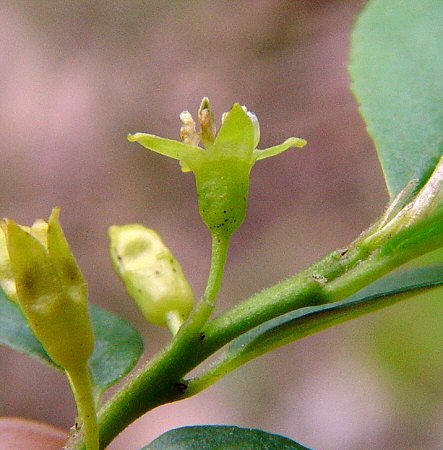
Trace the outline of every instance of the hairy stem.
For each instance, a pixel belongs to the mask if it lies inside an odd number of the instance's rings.
[[[99,413],[100,431],[100,444],[102,449],[128,425],[146,412],[162,404],[180,400],[186,397],[187,383],[184,376],[215,352],[240,335],[263,323],[290,311],[303,307],[335,302],[342,300],[404,263],[414,258],[443,246],[443,207],[432,216],[395,234],[387,233],[374,241],[365,233],[347,248],[338,250],[299,274],[257,294],[210,322],[202,330],[201,325],[205,323],[210,302],[201,301],[188,321],[184,324],[171,344],[152,360],[123,386],[122,390],[109,400]],[[219,283],[214,276],[210,292],[217,292]],[[79,440],[77,448],[85,448]],[[220,256],[219,265],[224,260]]]
[[[260,327],[260,332],[253,330],[246,334],[246,339],[242,336],[230,346],[221,359],[200,375],[189,380],[185,396],[190,397],[204,390],[231,372],[249,361],[277,348],[328,328],[354,319],[366,314],[373,312],[415,296],[420,293],[429,291],[442,286],[443,281],[440,277],[436,282],[422,286],[418,285],[409,287],[404,291],[399,291],[390,295],[371,296],[350,302],[346,301],[335,303],[325,308],[324,306],[318,307],[305,308],[290,313],[290,319],[287,314],[281,322],[280,317],[265,323]]]
[[[347,248],[335,251],[303,272],[257,294],[242,302],[232,309],[210,322],[205,330],[206,345],[218,348],[252,328],[266,321],[301,307],[312,306],[339,301],[349,296],[408,261],[443,246],[443,208],[440,208],[433,216],[405,229],[394,235],[387,233],[383,240],[379,238],[376,244],[365,234]]]

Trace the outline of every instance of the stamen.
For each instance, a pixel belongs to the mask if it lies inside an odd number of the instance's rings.
[[[184,143],[197,146],[200,141],[200,137],[196,130],[196,124],[191,114],[187,111],[183,111],[180,115],[180,120],[182,121],[182,125],[180,131],[180,138]]]

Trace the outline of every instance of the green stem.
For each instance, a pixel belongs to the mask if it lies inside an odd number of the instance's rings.
[[[166,320],[167,326],[173,336],[175,336],[182,325],[183,323],[183,319],[181,314],[177,311],[171,311],[166,314]]]
[[[179,399],[183,395],[186,385],[181,384],[181,379],[195,366],[197,361],[202,360],[200,355],[202,349],[200,333],[213,311],[216,297],[220,288],[230,240],[223,240],[213,237],[212,244],[211,262],[207,285],[202,298],[195,307],[187,321],[181,326],[169,347],[152,360],[113,397],[113,401],[106,404],[99,414],[100,424],[100,443],[102,449],[123,429],[147,411],[159,405]]]
[[[249,361],[275,349],[323,330],[408,299],[441,286],[443,282],[440,275],[439,280],[425,286],[412,286],[404,291],[398,291],[391,295],[378,295],[356,300],[345,304],[341,302],[332,304],[328,307],[323,306],[303,309],[292,312],[290,318],[286,315],[282,322],[279,317],[264,324],[260,328],[260,332],[251,331],[244,336],[239,337],[240,342],[234,341],[225,353],[223,357],[202,374],[189,380],[185,396],[190,397],[206,389],[231,372]]]
[[[203,300],[208,303],[213,305],[216,297],[220,288],[227,256],[227,253],[229,246],[230,239],[223,239],[213,236],[212,237],[211,260],[210,270],[206,288],[203,296]]]
[[[181,331],[180,336],[184,333],[187,335],[198,333],[200,332],[210,317],[215,307],[215,300],[220,288],[229,246],[229,239],[225,240],[212,236],[212,246],[210,267],[207,284],[203,295],[191,314]]]
[[[226,344],[242,334],[267,321],[298,308],[340,301],[409,260],[443,246],[443,208],[439,213],[394,235],[388,233],[373,242],[365,234],[347,248],[335,251],[310,268],[250,298],[211,322],[202,330],[201,326],[207,319],[208,306],[214,306],[210,298],[215,298],[220,282],[217,275],[218,270],[211,271],[208,301],[201,301],[189,319],[181,328],[176,337],[167,348],[153,359],[123,386],[122,390],[109,400],[99,413],[100,431],[100,443],[103,448],[128,425],[148,411],[162,404],[186,398],[187,383],[184,379],[185,375]],[[224,263],[222,247],[214,265],[221,268]],[[79,440],[77,448],[85,448]]]
[[[346,298],[406,262],[443,246],[443,206],[433,216],[405,229],[394,235],[388,234],[374,242],[365,234],[345,249],[339,249],[301,273],[254,295],[209,323],[205,330],[206,344],[211,347],[219,348],[242,334],[266,321],[299,308],[335,302]]]
[[[99,433],[92,385],[89,370],[86,363],[80,367],[66,371],[67,376],[70,382],[77,406],[78,410],[78,414],[81,420],[84,431],[86,450],[99,450]]]

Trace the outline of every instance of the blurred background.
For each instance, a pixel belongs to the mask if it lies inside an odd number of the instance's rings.
[[[168,331],[145,324],[113,272],[108,256],[107,228],[113,224],[140,222],[157,230],[180,261],[197,295],[205,288],[211,241],[197,211],[193,175],[181,173],[176,161],[150,153],[126,141],[127,132],[143,131],[171,138],[179,138],[179,113],[186,108],[195,114],[203,95],[210,98],[218,118],[237,101],[256,113],[261,123],[261,149],[281,142],[291,135],[307,138],[308,146],[256,164],[252,173],[248,217],[233,241],[219,303],[220,311],[263,288],[297,272],[335,248],[347,244],[382,212],[388,198],[377,157],[351,94],[346,67],[352,23],[365,1],[313,0],[163,1],[119,0],[69,1],[49,0],[3,0],[0,5],[0,214],[28,225],[36,218],[47,218],[53,206],[62,206],[62,225],[89,285],[91,301],[120,315],[144,332],[147,359],[169,341]],[[159,409],[137,421],[110,446],[111,450],[137,449],[168,429],[183,425],[213,423],[257,427],[290,437],[316,449],[443,449],[442,341],[441,304],[435,296],[413,300],[303,340],[248,364],[196,398]],[[76,410],[65,377],[7,349],[0,348],[0,414],[41,420],[68,430]]]

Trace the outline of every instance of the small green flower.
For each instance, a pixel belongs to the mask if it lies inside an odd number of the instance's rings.
[[[237,103],[222,118],[222,126],[217,134],[209,99],[204,98],[199,110],[200,133],[196,129],[196,125],[190,113],[185,110],[180,116],[183,123],[181,130],[181,142],[158,137],[150,134],[138,133],[128,136],[129,141],[136,142],[153,151],[178,160],[184,172],[191,171],[195,174],[200,214],[214,237],[227,241],[243,221],[246,213],[249,188],[249,177],[250,171],[255,162],[279,154],[292,147],[302,147],[306,145],[306,140],[292,137],[281,144],[262,150],[257,149],[260,136],[259,124],[256,116]],[[204,148],[198,146],[201,140]]]
[[[3,220],[0,232],[0,280],[8,296],[20,306],[33,332],[53,361],[68,371],[74,371],[85,364],[92,353],[94,345],[94,339],[87,304],[87,286],[70,250],[58,220],[59,210],[55,207],[47,223],[41,220],[36,221],[31,228],[21,226],[8,219]]]

